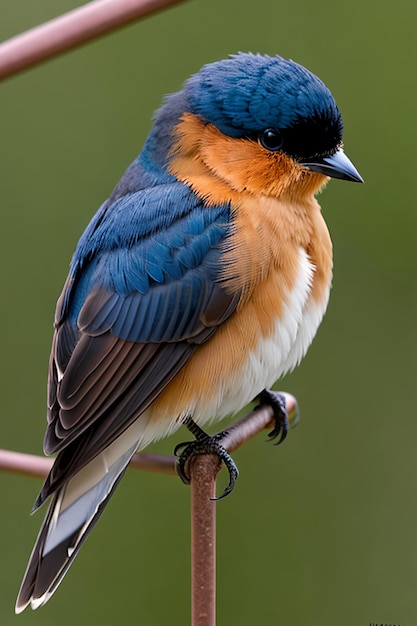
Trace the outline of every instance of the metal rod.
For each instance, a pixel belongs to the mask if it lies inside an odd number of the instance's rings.
[[[182,2],[184,0],[94,0],[87,4],[31,29],[12,38],[0,44],[0,80],[16,74],[49,58],[54,57],[64,52],[121,27],[137,19],[151,14],[172,5]]]
[[[0,470],[28,476],[43,478],[48,474],[52,466],[54,459],[2,449],[0,451]]]
[[[0,449],[0,471],[4,471],[29,476],[42,478],[46,477],[53,465],[54,459],[2,449]],[[135,454],[130,464],[132,468],[172,475],[176,475],[176,471],[175,467],[176,457],[170,456],[143,453],[139,454]]]
[[[191,626],[215,626],[216,620],[216,504],[214,500],[216,491],[216,478],[221,466],[219,458],[213,455],[201,455],[193,458],[190,463],[191,485],[191,615]]]

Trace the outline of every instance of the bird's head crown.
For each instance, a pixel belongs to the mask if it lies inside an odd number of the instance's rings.
[[[190,110],[207,122],[213,124],[226,135],[233,137],[256,137],[272,144],[275,140],[278,149],[282,149],[293,157],[302,158],[330,154],[336,150],[342,141],[343,123],[339,110],[331,93],[321,80],[301,65],[281,57],[247,53],[241,53],[224,60],[206,65],[197,73],[189,78],[184,87]]]

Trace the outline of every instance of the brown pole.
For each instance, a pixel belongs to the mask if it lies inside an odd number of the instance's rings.
[[[41,62],[114,30],[137,19],[183,1],[184,0],[94,0],[85,5],[18,35],[0,44],[0,79],[4,79]]]
[[[201,455],[193,458],[190,464],[191,486],[191,606],[192,626],[215,626],[216,622],[216,503],[213,499],[216,493],[216,478],[221,466],[220,460],[215,455]]]

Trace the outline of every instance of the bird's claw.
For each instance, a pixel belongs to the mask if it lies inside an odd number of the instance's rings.
[[[185,442],[179,444],[174,448],[174,453],[177,457],[176,466],[177,472],[181,480],[186,484],[190,484],[191,478],[187,472],[186,468],[190,460],[193,456],[205,454],[214,454],[224,463],[229,473],[229,482],[221,495],[211,500],[220,500],[231,493],[238,477],[238,469],[230,454],[227,451],[219,442],[226,434],[224,431],[213,436],[210,436],[200,431],[195,441]],[[190,425],[184,424],[188,427]]]
[[[277,440],[273,445],[279,445],[286,439],[290,426],[289,419],[286,407],[286,400],[284,395],[280,393],[265,389],[259,396],[260,404],[269,406],[273,409],[275,422],[274,428],[268,435],[269,440]]]

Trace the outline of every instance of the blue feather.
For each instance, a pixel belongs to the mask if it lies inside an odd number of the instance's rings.
[[[217,281],[219,244],[226,235],[229,216],[229,206],[205,207],[190,189],[180,183],[173,183],[132,193],[119,199],[111,205],[101,207],[81,238],[72,261],[71,272],[73,279],[72,296],[68,299],[68,319],[74,326],[81,322],[78,318],[89,296],[101,291],[114,295],[95,306],[93,319],[82,316],[82,329],[90,334],[97,335],[110,329],[119,337],[135,341],[171,341],[174,336],[179,338],[189,325],[195,324],[200,312],[199,304],[205,281],[213,282]]]
[[[329,117],[339,116],[337,106],[330,91],[321,80],[305,68],[292,61],[278,56],[270,57],[265,55],[239,54],[228,59],[207,65],[186,82],[185,91],[189,98],[190,110],[216,125],[223,133],[233,137],[241,137],[268,127],[285,129],[290,127],[302,118],[310,118],[317,115]]]

